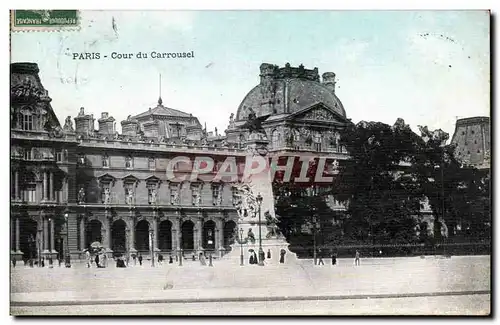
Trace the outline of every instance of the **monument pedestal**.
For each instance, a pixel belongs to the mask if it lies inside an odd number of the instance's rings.
[[[252,166],[255,162],[266,165],[254,174],[245,175],[242,184],[239,189],[241,203],[237,207],[238,213],[240,217],[238,221],[237,230],[238,240],[233,244],[231,252],[224,256],[223,260],[231,261],[233,263],[240,263],[242,252],[245,265],[249,264],[250,252],[253,249],[259,258],[259,249],[260,247],[259,238],[262,238],[261,245],[265,255],[264,264],[279,264],[281,250],[285,250],[284,264],[296,263],[298,257],[288,249],[289,245],[284,238],[278,235],[277,231],[274,202],[271,173],[267,151],[268,140],[258,137],[250,137],[247,143],[248,156],[246,162],[247,166]],[[269,251],[271,255],[271,259],[267,258]]]

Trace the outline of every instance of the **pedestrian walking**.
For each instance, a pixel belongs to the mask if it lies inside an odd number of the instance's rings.
[[[320,248],[318,251],[318,265],[324,265],[324,262],[322,256],[322,252]]]
[[[141,252],[140,254],[139,252],[138,259],[140,266],[142,266],[142,264],[143,258]]]
[[[12,263],[14,268],[16,267],[16,260],[14,256],[12,259]]]
[[[355,265],[358,266],[360,265],[360,254],[358,250],[356,250],[355,257]]]
[[[286,251],[283,249],[281,249],[280,254],[280,258],[279,263],[282,264],[285,262],[285,257]]]
[[[199,254],[199,259],[200,263],[202,266],[206,266],[206,262],[204,254],[201,251]]]
[[[97,253],[95,257],[96,268],[97,267],[99,267],[99,254]]]
[[[270,259],[271,259],[271,253],[270,249],[268,249],[267,254],[267,258]]]
[[[169,264],[172,264],[173,262],[172,254],[171,256],[170,254],[169,260]],[[176,262],[177,260],[177,254],[176,256]]]
[[[259,248],[259,262],[263,264],[264,264],[265,258],[265,254],[263,249],[261,248]]]
[[[91,255],[88,249],[86,251],[85,249],[85,253],[87,265],[88,268],[92,267],[91,266]]]
[[[337,257],[336,253],[333,253],[331,257],[332,261],[332,265],[336,265],[337,261]]]

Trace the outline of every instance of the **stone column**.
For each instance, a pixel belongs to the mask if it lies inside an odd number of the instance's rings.
[[[172,221],[171,234],[171,243],[172,251],[176,251],[178,248],[177,241],[178,243],[177,232],[177,228],[174,221],[173,223]]]
[[[15,233],[16,231],[15,240],[16,252],[20,253],[20,225],[19,218],[16,218],[15,227]]]
[[[216,251],[219,251],[222,246],[223,248],[223,230],[222,225],[223,223],[221,219],[217,219],[219,220],[216,220],[215,240],[215,247]]]
[[[62,199],[63,203],[67,203],[68,201],[68,180],[67,176],[65,176],[63,182],[63,190]]]
[[[103,240],[105,243],[105,247],[109,250],[111,250],[111,243],[110,236],[111,238],[110,223],[110,219],[107,215],[106,217],[105,224],[105,235]]]
[[[14,184],[15,200],[19,200],[20,199],[19,194],[19,187],[18,176],[18,172],[19,171],[15,170],[14,175]]]
[[[43,201],[47,200],[47,173],[45,170],[43,173],[43,190],[42,199]]]
[[[48,221],[47,217],[44,217],[43,222],[43,247],[44,253],[48,253],[49,252],[48,249],[49,242],[48,241]]]
[[[130,224],[131,225],[130,230],[130,240],[129,245],[130,249],[128,250],[132,253],[134,253],[136,252],[135,245],[135,221],[133,217],[131,217]]]
[[[54,219],[50,219],[50,249],[51,253],[55,253],[55,244],[54,235],[55,231],[54,226]]]
[[[51,171],[50,170],[49,187],[49,199],[50,201],[54,201],[54,186],[53,182],[54,182],[53,172]]]
[[[153,218],[153,224],[154,242],[153,240],[154,247],[154,251],[159,251],[158,238],[158,224],[156,215],[154,215]]]
[[[12,253],[15,249],[14,239],[15,235],[14,221],[12,220],[11,219],[10,226],[10,247]]]
[[[194,247],[196,251],[200,250],[202,247],[202,233],[203,225],[201,219],[198,219],[195,224],[195,239],[194,241],[195,247]]]
[[[86,248],[85,243],[85,217],[86,216],[82,215],[80,217],[80,250],[84,250]]]

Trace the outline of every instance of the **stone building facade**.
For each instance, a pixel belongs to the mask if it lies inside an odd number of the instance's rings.
[[[37,65],[32,63],[13,63],[11,67],[11,200],[11,253],[15,258],[56,257],[65,251],[75,258],[83,257],[83,250],[96,240],[114,254],[141,252],[146,256],[152,244],[157,252],[174,253],[181,249],[187,254],[205,250],[221,255],[231,244],[237,220],[234,204],[236,196],[231,182],[191,179],[176,183],[167,178],[167,168],[173,168],[174,174],[191,174],[191,166],[184,164],[169,165],[169,161],[178,156],[194,157],[198,155],[209,156],[215,161],[214,174],[227,157],[234,157],[238,164],[245,160],[246,152],[238,145],[221,144],[220,136],[215,137],[202,129],[198,119],[189,114],[163,106],[161,97],[157,107],[122,121],[122,134],[116,133],[114,117],[103,111],[95,129],[95,117],[81,108],[74,120],[68,115],[62,128],[50,104],[50,99],[39,78]]]
[[[490,117],[471,117],[457,120],[454,134],[453,135],[451,143],[456,145],[456,156],[465,163],[480,169],[486,168],[490,169],[490,141],[491,137],[490,130]]]
[[[194,115],[165,106],[160,97],[155,107],[121,121],[122,133],[116,132],[116,120],[107,112],[102,112],[97,120],[83,108],[66,118],[62,128],[50,104],[51,100],[38,75],[38,66],[33,63],[12,63],[11,71],[11,255],[16,258],[53,257],[66,253],[75,258],[81,258],[85,249],[94,242],[100,242],[111,254],[141,253],[148,256],[151,247],[164,254],[174,254],[182,250],[186,254],[196,254],[203,250],[220,256],[229,250],[234,238],[238,220],[237,204],[240,199],[235,186],[238,181],[195,178],[178,181],[167,178],[168,174],[191,176],[192,164],[172,163],[180,155],[193,161],[196,156],[209,156],[215,163],[211,175],[216,174],[228,157],[237,162],[239,179],[249,150],[257,142],[251,138],[249,124],[258,119],[263,134],[261,143],[268,143],[265,154],[268,159],[309,156],[324,158],[326,174],[334,176],[340,161],[349,158],[348,153],[339,145],[340,133],[350,122],[341,102],[335,93],[335,73],[327,72],[320,76],[317,68],[292,67],[287,63],[283,68],[265,63],[260,66],[260,82],[244,97],[235,114],[231,114],[225,135],[207,131]],[[334,211],[342,213],[346,208],[331,198],[327,201]],[[330,184],[319,184],[325,189]]]

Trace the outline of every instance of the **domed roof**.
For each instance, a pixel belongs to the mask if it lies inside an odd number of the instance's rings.
[[[261,64],[261,83],[255,87],[245,96],[238,109],[236,117],[236,121],[247,120],[250,108],[259,116],[269,114],[275,115],[282,114],[292,114],[315,104],[321,103],[345,118],[346,116],[344,108],[340,100],[335,94],[335,74],[331,72],[323,73],[323,82],[320,82],[317,68],[310,70],[304,69],[302,65],[297,68],[290,67],[288,64],[283,68],[267,64]]]

